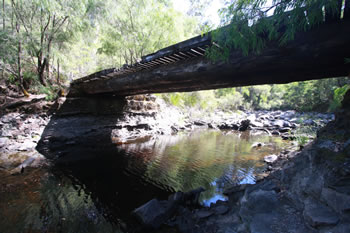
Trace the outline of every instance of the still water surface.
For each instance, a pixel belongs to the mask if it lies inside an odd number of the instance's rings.
[[[202,186],[207,190],[201,197],[201,204],[207,206],[214,201],[227,199],[222,193],[225,188],[238,183],[254,183],[256,175],[262,172],[265,167],[263,160],[265,155],[278,153],[289,145],[278,137],[273,137],[265,135],[252,135],[248,132],[194,131],[194,132],[162,137],[155,139],[142,139],[135,143],[119,145],[117,154],[105,156],[101,154],[97,159],[67,165],[53,165],[48,167],[25,170],[23,174],[15,176],[10,176],[0,173],[0,232],[122,232],[123,223],[134,224],[130,214],[132,210],[153,198],[166,199],[169,194],[176,191],[189,191]],[[251,146],[257,142],[266,144],[257,148]]]

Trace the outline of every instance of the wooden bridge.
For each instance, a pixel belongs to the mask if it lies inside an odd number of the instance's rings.
[[[350,64],[345,62],[345,58],[350,58],[350,18],[348,14],[342,19],[330,21],[320,25],[309,31],[297,33],[295,39],[284,46],[280,46],[277,42],[270,42],[259,55],[253,54],[244,57],[240,51],[232,51],[228,61],[213,62],[205,56],[206,49],[210,46],[219,46],[212,42],[210,34],[193,38],[160,50],[152,54],[143,57],[141,61],[130,66],[126,65],[118,69],[107,69],[74,81],[71,86],[70,96],[80,96],[101,94],[125,96],[139,94],[202,90],[261,84],[275,84],[326,78],[348,76],[350,72]]]

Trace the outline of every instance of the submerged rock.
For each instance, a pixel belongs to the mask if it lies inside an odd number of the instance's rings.
[[[267,163],[271,163],[275,162],[278,158],[278,156],[273,154],[271,155],[269,155],[264,157],[264,161]]]

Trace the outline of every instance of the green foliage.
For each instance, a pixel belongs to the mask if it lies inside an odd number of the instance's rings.
[[[334,111],[339,108],[344,94],[349,88],[350,80],[347,78],[333,78],[326,79],[275,85],[263,85],[243,87],[220,89],[215,90],[185,93],[170,93],[161,95],[168,103],[183,108],[188,107],[192,107],[206,111],[218,109],[225,111],[232,111],[243,108],[246,109],[263,109],[267,110],[278,109],[293,109],[299,111]]]
[[[8,78],[8,82],[11,84],[13,84],[17,85],[18,83],[17,84],[17,80],[16,76],[13,75],[9,75]]]
[[[309,138],[306,136],[302,135],[300,136],[296,136],[296,140],[299,146],[304,146],[309,142]]]
[[[39,86],[39,92],[37,93],[42,94],[46,94],[46,98],[45,99],[49,101],[51,101],[58,97],[57,96],[58,89],[52,86],[46,86],[48,87],[43,86]]]
[[[346,92],[350,89],[350,85],[348,84],[347,84],[343,86],[335,89],[334,92],[333,100],[330,105],[329,109],[330,111],[334,111],[339,108],[341,107],[341,103]]]
[[[156,0],[137,0],[133,1],[125,0],[120,0],[116,2],[109,2],[109,9],[111,9],[108,14],[109,22],[104,25],[100,39],[101,45],[97,52],[115,58],[115,63],[119,66],[126,64],[130,64],[134,63],[143,56],[188,38],[194,35],[195,21],[191,18],[184,15],[168,7],[165,2]]]
[[[20,76],[23,80],[23,85],[33,93],[51,93],[50,89],[45,91],[39,84],[39,79],[33,76],[39,75],[39,70],[44,71],[44,77],[48,85],[57,85],[58,62],[60,69],[60,77],[66,77],[70,80],[84,76],[99,70],[114,67],[119,67],[126,63],[134,63],[145,55],[193,36],[197,33],[195,17],[191,17],[176,11],[168,0],[85,0],[81,1],[61,0],[33,0],[29,1],[23,0],[5,0],[5,11],[1,9],[0,20],[5,22],[5,26],[0,30],[0,71],[5,70],[6,74],[1,76],[14,83],[19,84],[18,70],[22,70]],[[18,57],[22,61],[18,65]],[[17,50],[21,44],[21,51]],[[48,66],[44,67],[45,61]]]
[[[289,41],[294,39],[296,33],[300,31],[305,31],[310,29],[319,24],[323,23],[327,17],[331,17],[340,19],[342,8],[344,2],[337,0],[291,0],[287,1],[283,0],[273,0],[269,6],[267,0],[237,0],[231,2],[228,7],[221,10],[223,25],[227,25],[224,29],[220,29],[213,33],[213,40],[221,47],[212,47],[208,53],[209,57],[214,60],[227,60],[232,50],[241,50],[244,55],[254,52],[259,53],[265,46],[268,41],[275,41],[280,44],[284,44]]]
[[[166,103],[182,108],[187,108],[187,107],[205,110],[213,110],[217,107],[218,101],[215,97],[214,91],[201,91],[197,92],[175,93],[170,93],[160,94],[159,96],[164,99]]]
[[[295,139],[299,146],[303,147],[304,146],[310,141],[310,138],[315,138],[317,133],[317,129],[316,127],[308,126],[304,126],[302,125],[296,129],[294,134],[296,139]]]

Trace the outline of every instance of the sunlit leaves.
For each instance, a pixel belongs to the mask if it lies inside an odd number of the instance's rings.
[[[134,63],[143,56],[150,53],[178,42],[194,35],[194,21],[190,18],[176,11],[161,1],[155,0],[138,0],[134,1],[120,0],[115,3],[110,1],[109,5],[110,9],[108,16],[110,20],[103,28],[103,33],[100,38],[102,45],[99,49],[99,53],[105,54],[109,56],[113,56],[116,60],[116,63],[120,66],[126,63],[130,64]]]
[[[208,52],[209,57],[215,60],[221,59],[226,61],[229,55],[226,51],[239,50],[245,55],[252,53],[260,53],[268,41],[275,41],[282,45],[295,38],[295,34],[300,31],[306,31],[317,25],[322,23],[329,18],[341,20],[341,12],[344,2],[337,0],[273,0],[272,2],[263,0],[237,0],[231,2],[227,8],[221,10],[222,21],[223,25],[231,24],[233,25],[213,33],[213,40],[217,42],[221,47],[221,52],[215,48]],[[266,4],[270,2],[270,5]]]

